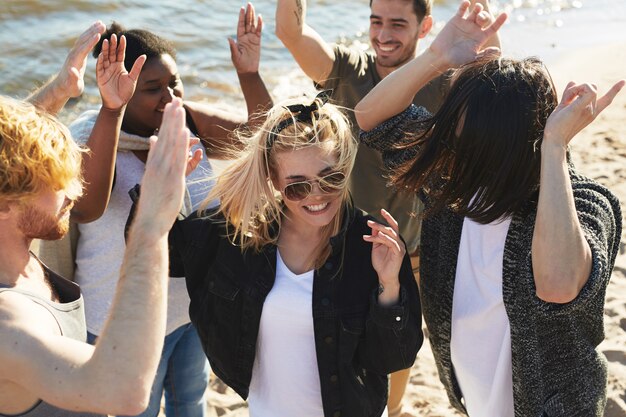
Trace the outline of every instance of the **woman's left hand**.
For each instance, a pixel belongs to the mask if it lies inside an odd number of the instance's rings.
[[[228,38],[231,54],[231,59],[238,74],[243,74],[254,73],[258,72],[261,52],[261,39],[263,24],[263,20],[261,16],[256,16],[255,10],[252,4],[248,2],[247,6],[240,9],[237,31],[237,39]]]
[[[543,140],[543,144],[553,144],[565,147],[571,141],[574,136],[593,121],[605,108],[609,106],[616,95],[625,85],[626,81],[622,80],[612,86],[612,87],[603,97],[597,98],[597,87],[593,84],[577,84],[573,82],[568,83],[563,94],[561,101],[552,113],[547,120]]]
[[[136,59],[129,73],[124,66],[126,43],[126,38],[122,35],[118,41],[117,37],[114,33],[109,40],[103,40],[102,50],[97,59],[96,70],[97,81],[103,103],[103,107],[114,110],[118,110],[125,106],[132,97],[134,93],[137,81],[142,68],[146,60],[146,55],[141,55]]]
[[[399,273],[404,256],[406,251],[404,243],[401,239],[399,233],[398,223],[386,210],[382,209],[381,214],[390,226],[386,226],[372,221],[368,221],[368,226],[372,227],[372,234],[362,236],[365,241],[373,243],[371,259],[372,264],[378,275],[380,284],[386,289],[390,287],[394,288],[399,287]]]

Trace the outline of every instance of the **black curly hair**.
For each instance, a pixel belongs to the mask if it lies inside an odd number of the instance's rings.
[[[126,30],[123,26],[116,22],[112,22],[95,47],[93,51],[93,56],[97,58],[102,49],[103,40],[110,38],[113,33],[119,38],[123,34],[126,38],[126,51],[124,63],[125,68],[130,71],[136,59],[140,56],[145,54],[148,59],[166,54],[169,54],[175,61],[176,57],[176,50],[172,43],[162,38],[147,30],[138,29]]]

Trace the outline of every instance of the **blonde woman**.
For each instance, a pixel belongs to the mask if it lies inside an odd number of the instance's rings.
[[[191,300],[190,313],[214,372],[245,399],[249,399],[250,415],[254,417],[309,416],[380,416],[385,409],[388,373],[411,366],[422,343],[419,297],[409,260],[395,220],[382,209],[389,226],[374,222],[351,204],[345,181],[352,168],[357,146],[345,116],[321,94],[310,105],[298,103],[272,108],[263,126],[247,140],[248,145],[218,179],[208,201],[219,197],[221,204],[217,209],[195,213],[174,225],[170,235],[172,276],[185,276]]]

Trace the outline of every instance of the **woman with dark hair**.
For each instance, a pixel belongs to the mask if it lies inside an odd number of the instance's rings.
[[[126,30],[114,23],[105,33],[94,51],[94,55],[123,39],[126,44],[125,66],[129,68],[132,62],[142,57],[146,60],[137,80],[137,87],[123,114],[115,164],[115,175],[107,209],[97,221],[78,226],[79,236],[76,247],[74,279],[81,285],[86,302],[87,325],[92,342],[100,335],[113,299],[124,248],[124,226],[132,203],[127,192],[142,179],[151,136],[156,132],[161,123],[165,106],[175,98],[183,98],[183,86],[176,64],[176,52],[172,44],[159,36],[146,30]],[[255,114],[271,104],[271,100],[258,72],[262,19],[256,16],[252,5],[240,10],[237,41],[231,41],[232,58],[239,77],[248,108],[248,118],[220,111],[208,105],[184,101],[187,129],[202,142],[194,147],[193,160],[199,167],[187,178],[188,204],[195,209],[205,198],[213,183],[207,179],[213,174],[208,158],[223,157],[225,149],[240,146],[230,133],[254,119]],[[150,402],[146,411],[140,416],[153,417],[158,416],[162,396],[165,392],[165,411],[167,416],[205,416],[207,409],[205,395],[209,373],[209,368],[195,329],[190,322],[188,313],[189,299],[184,280],[171,280],[169,287],[166,336],[161,360],[154,383]],[[95,111],[88,111],[80,116],[70,127],[74,138],[80,142],[88,138],[93,126]]]
[[[597,98],[595,85],[568,83],[560,104],[548,72],[538,59],[513,60],[478,51],[494,27],[486,26],[480,6],[464,16],[470,2],[464,1],[456,16],[450,20],[426,52],[383,80],[355,109],[364,142],[380,151],[392,171],[391,181],[402,190],[419,193],[427,208],[422,228],[420,282],[423,311],[440,376],[453,406],[471,416],[602,416],[606,400],[606,361],[596,348],[603,338],[603,308],[605,291],[617,253],[621,231],[620,203],[607,189],[576,172],[568,157],[568,142],[612,101],[625,82],[617,82],[606,95]],[[436,115],[410,105],[412,96],[435,74],[456,67],[449,94]],[[499,26],[505,18],[500,16],[494,25]]]

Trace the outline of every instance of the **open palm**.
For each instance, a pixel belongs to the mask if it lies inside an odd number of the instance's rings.
[[[491,24],[491,18],[489,14],[482,9],[482,5],[479,3],[475,5],[467,16],[465,15],[469,7],[469,1],[464,0],[456,13],[447,23],[431,44],[430,48],[441,56],[446,57],[448,62],[451,67],[457,67],[472,61],[476,59],[480,52],[482,47],[492,35],[494,35],[506,20],[507,16],[504,13],[500,15]]]
[[[79,36],[69,53],[58,76],[58,83],[66,94],[70,97],[77,97],[82,94],[84,87],[84,74],[86,66],[87,57],[90,51],[96,44],[99,40],[101,35],[106,29],[105,25],[101,21],[97,21],[86,30]]]
[[[237,40],[228,39],[231,52],[231,59],[238,73],[242,74],[258,72],[261,50],[261,39],[263,24],[263,20],[261,16],[256,16],[255,10],[252,4],[248,3],[246,8],[242,7],[240,11],[237,29]]]
[[[124,65],[126,42],[124,35],[120,37],[119,43],[114,33],[109,40],[104,40],[101,53],[99,54],[96,67],[96,73],[97,81],[103,103],[103,107],[111,109],[119,109],[128,103],[134,92],[141,69],[146,60],[146,55],[140,56],[135,62],[130,72],[127,71]]]

